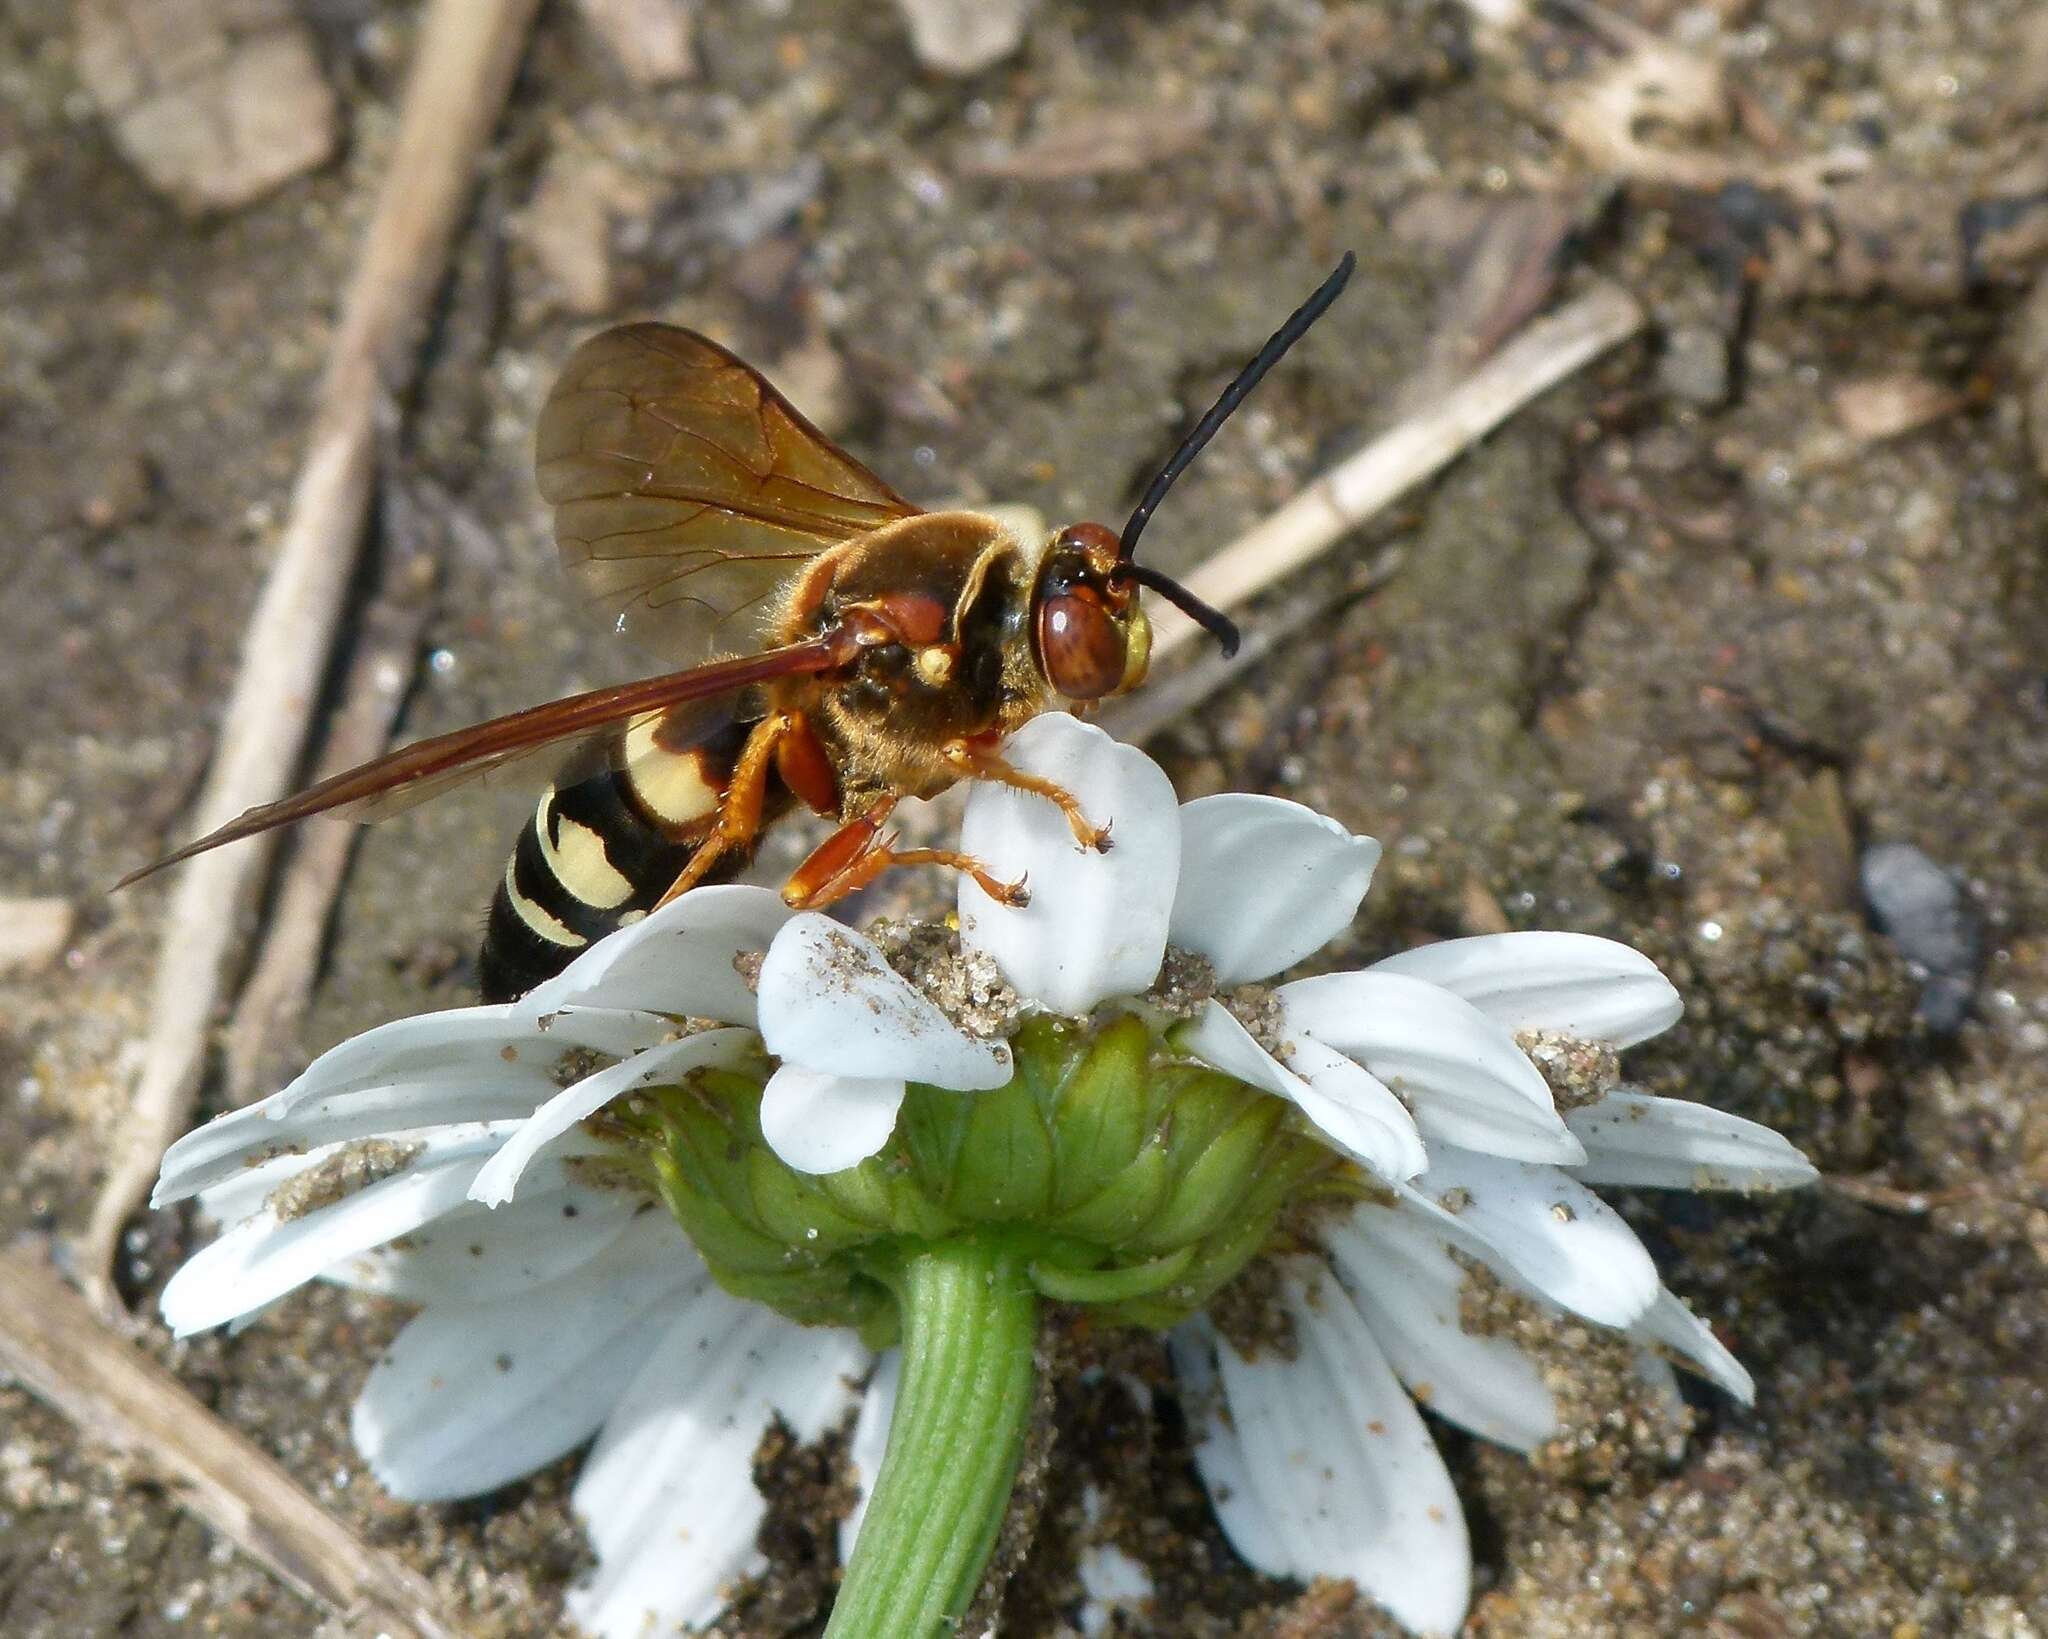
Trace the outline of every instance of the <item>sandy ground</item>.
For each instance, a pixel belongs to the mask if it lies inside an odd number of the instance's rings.
[[[1149,538],[1164,566],[1192,564],[1401,407],[1399,390],[1474,322],[1474,250],[1507,223],[1538,224],[1535,295],[1617,277],[1650,309],[1651,330],[1534,407],[1340,555],[1351,568],[1398,544],[1400,571],[1331,611],[1154,743],[1182,788],[1283,791],[1385,840],[1388,861],[1342,961],[1428,936],[1514,925],[1612,933],[1654,953],[1689,997],[1688,1020],[1635,1065],[1643,1080],[1779,1124],[1833,1176],[1933,1195],[1930,1210],[1885,1209],[1837,1188],[1778,1204],[1640,1198],[1624,1204],[1669,1276],[1757,1374],[1752,1414],[1699,1392],[1691,1440],[1554,1475],[1443,1430],[1480,1560],[1471,1635],[2035,1636],[2048,1620],[2048,591],[2042,519],[2048,254],[2048,20],[2030,0],[1642,4],[1630,16],[1680,56],[1646,72],[1625,31],[1548,15],[1485,38],[1459,6],[1270,0],[1040,7],[1017,54],[966,80],[919,68],[892,8],[836,0],[703,6],[692,75],[652,88],[629,79],[575,7],[547,6],[465,232],[405,425],[404,470],[453,512],[429,649],[403,727],[426,734],[624,673],[631,661],[564,613],[527,455],[536,404],[574,339],[610,317],[651,313],[714,331],[769,367],[853,449],[914,496],[1029,500],[1055,515],[1117,517],[1202,400],[1345,246],[1362,259],[1355,292],[1187,479]],[[50,957],[0,974],[0,1238],[76,1231],[123,1108],[164,891],[103,892],[177,833],[275,534],[328,324],[390,136],[413,8],[354,0],[303,3],[313,80],[332,89],[331,158],[244,205],[178,203],[131,165],[59,0],[9,0],[0,37],[0,895],[59,898],[76,918]],[[562,1506],[573,1463],[472,1506],[415,1511],[381,1497],[348,1446],[346,1409],[396,1310],[321,1291],[237,1339],[148,1346],[343,1518],[425,1567],[476,1634],[547,1634],[582,1549]],[[144,1467],[109,1462],[24,1392],[0,1387],[0,1632],[40,1636],[311,1633],[320,1617],[178,1510]],[[1346,1589],[1276,1585],[1244,1572],[1208,1518],[1170,1398],[1149,1418],[1119,1391],[1064,1391],[1040,1537],[1010,1590],[1005,1633],[1068,1632],[1083,1486],[1107,1490],[1111,1533],[1153,1572],[1159,1599],[1117,1619],[1123,1635],[1369,1635],[1393,1630]],[[465,1001],[470,945],[522,802],[514,792],[437,803],[367,835],[345,888],[315,1009],[278,1068],[389,1015]],[[822,1455],[783,1463],[776,1568],[732,1632],[816,1632]],[[1889,841],[1920,850],[1948,937],[1875,925],[1858,866]],[[174,1212],[138,1224],[121,1274],[140,1313],[199,1230]],[[319,125],[301,81],[284,114]]]

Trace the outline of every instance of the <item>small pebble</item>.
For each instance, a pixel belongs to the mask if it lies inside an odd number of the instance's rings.
[[[1944,1035],[1957,1029],[1969,1012],[1981,956],[1981,927],[1956,877],[1915,845],[1894,842],[1876,845],[1865,852],[1860,863],[1860,885],[1875,920],[1909,962],[1925,974],[1918,1012],[1929,1028]]]
[[[1700,406],[1716,406],[1725,402],[1729,393],[1730,365],[1727,342],[1719,332],[1706,325],[1689,324],[1675,327],[1669,334],[1657,367],[1660,382],[1674,397]]]

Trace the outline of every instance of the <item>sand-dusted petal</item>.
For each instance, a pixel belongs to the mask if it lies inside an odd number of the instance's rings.
[[[479,1494],[519,1478],[570,1450],[597,1430],[672,1323],[675,1311],[711,1279],[681,1231],[664,1216],[647,1215],[614,1248],[575,1273],[487,1302],[438,1301],[409,1323],[372,1370],[351,1416],[355,1443],[386,1490],[411,1501],[439,1501]]]
[[[1287,1032],[1307,1035],[1356,1059],[1407,1103],[1424,1137],[1518,1159],[1576,1164],[1584,1153],[1557,1113],[1547,1084],[1507,1030],[1461,998],[1419,979],[1374,972],[1342,972],[1297,981],[1277,988]]]
[[[568,1616],[600,1639],[637,1639],[702,1625],[717,1616],[733,1583],[765,1565],[755,1541],[766,1507],[752,1481],[752,1458],[772,1418],[781,1417],[799,1442],[817,1439],[848,1410],[870,1356],[848,1332],[803,1328],[708,1284],[691,1292],[615,1407],[572,1492],[572,1505],[586,1526],[599,1561],[595,1573],[568,1595]]]
[[[1809,1186],[1820,1174],[1796,1147],[1770,1127],[1691,1101],[1650,1096],[1629,1088],[1617,1088],[1598,1102],[1572,1111],[1566,1123],[1586,1147],[1587,1159],[1575,1171],[1584,1182],[1630,1187],[1769,1192]]]
[[[1374,1203],[1363,1203],[1345,1219],[1325,1227],[1321,1236],[1336,1271],[1393,1367],[1413,1395],[1430,1410],[1478,1436],[1527,1452],[1555,1436],[1559,1428],[1555,1403],[1537,1364],[1506,1338],[1469,1333],[1459,1322],[1468,1273],[1457,1264],[1444,1240],[1409,1214]]]
[[[916,1081],[957,1091],[987,1090],[1005,1085],[1015,1072],[1008,1044],[969,1036],[894,969],[874,942],[843,924],[817,913],[801,913],[786,924],[769,948],[759,976],[760,1030],[768,1050],[788,1065],[849,1077]]]

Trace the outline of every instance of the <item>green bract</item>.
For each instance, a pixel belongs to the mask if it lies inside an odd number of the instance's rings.
[[[1013,1038],[1017,1074],[1005,1088],[969,1096],[912,1084],[891,1143],[865,1163],[831,1175],[809,1176],[785,1165],[761,1137],[758,1108],[770,1061],[749,1072],[698,1070],[678,1085],[645,1089],[606,1121],[694,1242],[722,1286],[803,1323],[854,1325],[874,1347],[895,1341],[898,1319],[887,1287],[893,1270],[925,1244],[967,1233],[998,1234],[1021,1253],[1029,1282],[1043,1297],[1086,1305],[1111,1322],[1166,1329],[1196,1311],[1273,1238],[1284,1209],[1327,1190],[1345,1191],[1352,1169],[1312,1135],[1291,1105],[1175,1052],[1141,1016],[1111,1012],[1086,1021],[1039,1016],[1024,1023]]]

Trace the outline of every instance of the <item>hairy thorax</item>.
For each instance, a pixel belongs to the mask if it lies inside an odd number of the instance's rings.
[[[864,612],[891,635],[867,648],[846,671],[783,688],[777,706],[800,709],[839,769],[842,813],[880,793],[927,797],[954,783],[960,772],[945,750],[959,741],[998,740],[1047,707],[1052,698],[1031,650],[1030,603],[1035,556],[995,519],[971,512],[946,512],[908,518],[825,556],[796,584],[781,624],[780,642],[803,642]]]

